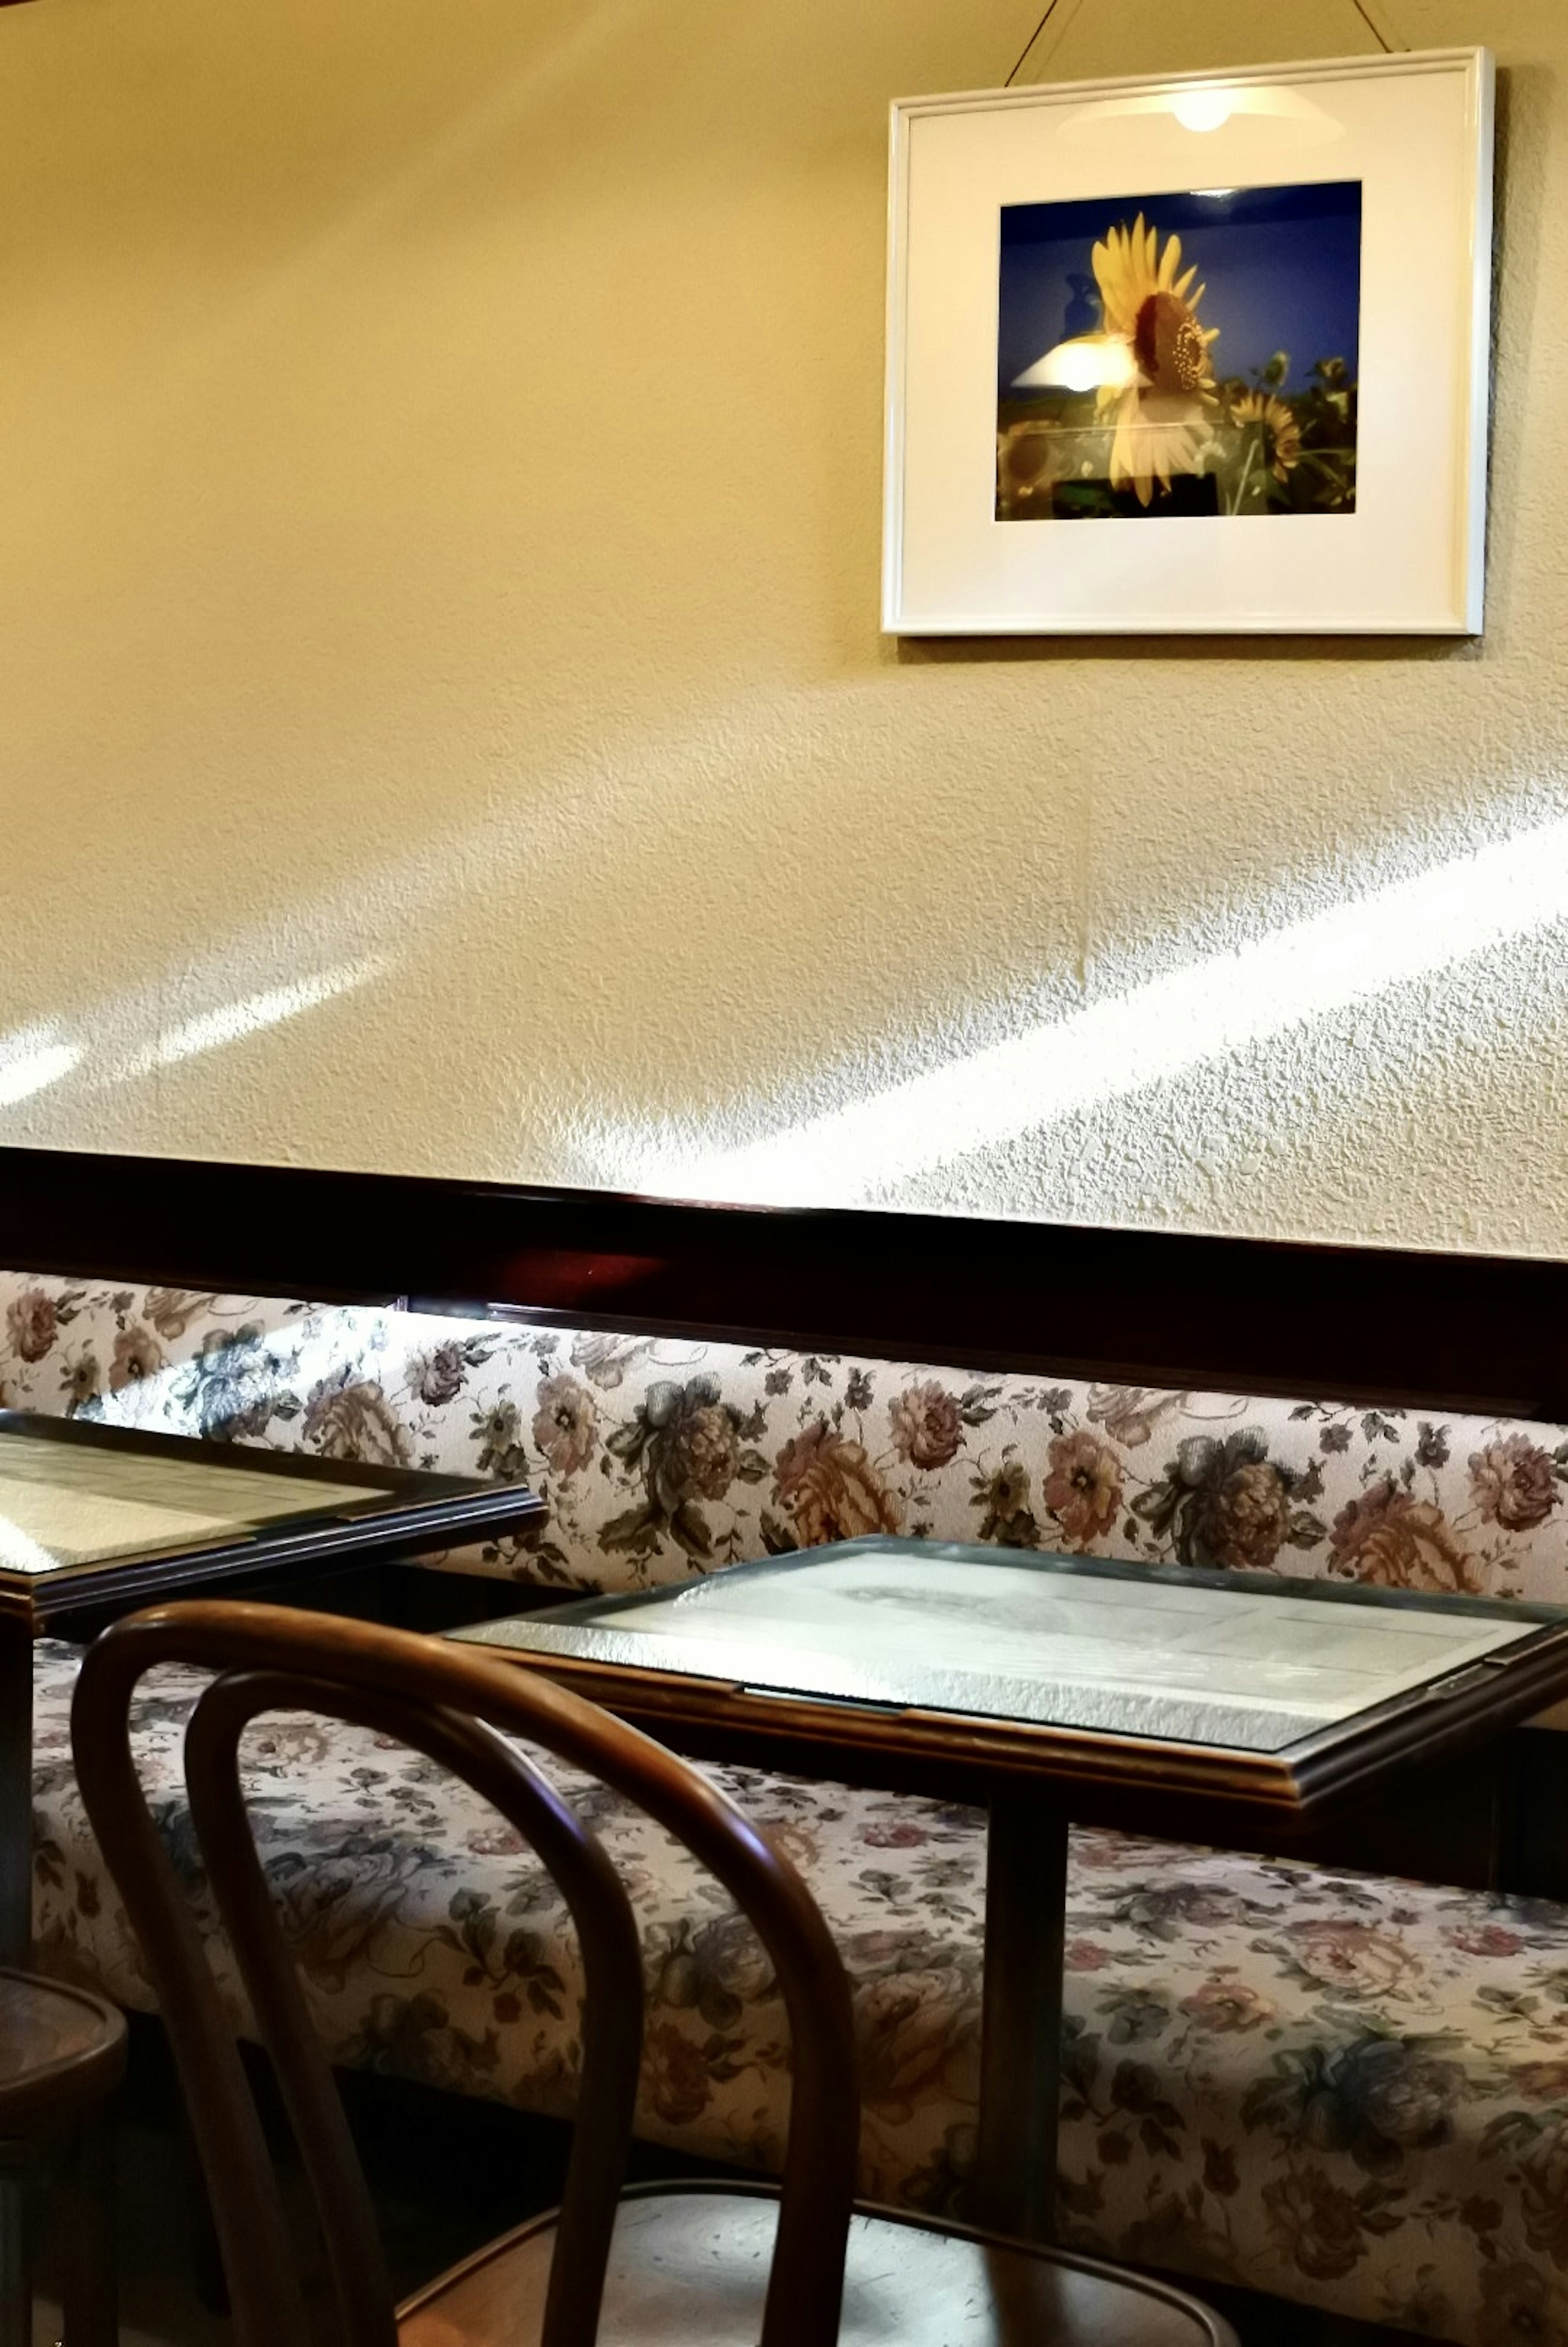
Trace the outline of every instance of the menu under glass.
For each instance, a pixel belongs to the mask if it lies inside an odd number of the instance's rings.
[[[269,1472],[194,1456],[189,1460],[18,1434],[0,1437],[0,1570],[44,1575],[65,1568],[236,1540],[264,1526],[390,1496],[385,1486]]]
[[[752,1687],[1271,1752],[1539,1635],[1540,1623],[1502,1611],[1369,1604],[1328,1589],[1311,1596],[1163,1573],[1100,1573],[1084,1560],[1009,1560],[932,1543],[877,1546],[721,1572],[664,1596],[573,1608],[574,1620],[502,1622],[465,1635],[484,1642],[716,1678]]]

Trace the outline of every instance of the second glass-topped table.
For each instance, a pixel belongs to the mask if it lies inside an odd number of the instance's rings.
[[[873,1537],[731,1568],[673,1589],[592,1599],[455,1634],[550,1674],[687,1748],[839,1779],[932,1792],[989,1806],[981,2121],[973,2214],[988,2227],[1022,2235],[1049,2233],[1054,2186],[1067,1819],[1237,1846],[1288,1834],[1397,1768],[1480,1743],[1568,1692],[1568,1611],[1278,1577],[1144,1568],[1091,1560]]]
[[[1059,1557],[1020,1557],[868,1542],[723,1572],[683,1588],[558,1610],[528,1629],[533,1650],[619,1665],[732,1679],[756,1692],[769,1691],[1273,1753],[1541,1638],[1543,1623],[1518,1614],[1360,1601],[1341,1585],[1246,1583],[1235,1576],[1166,1575]]]

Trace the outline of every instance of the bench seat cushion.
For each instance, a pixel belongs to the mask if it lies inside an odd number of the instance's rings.
[[[1069,1899],[1062,2229],[1074,2246],[1259,2289],[1477,2346],[1568,2337],[1568,1910],[1083,1831],[1074,1837]],[[327,1723],[283,1717],[258,1724],[246,1750],[260,1848],[332,2058],[553,2115],[570,2111],[576,2052],[578,1968],[560,1900],[526,1848],[467,1791],[398,1746]],[[973,1810],[734,1768],[711,1772],[794,1858],[830,1919],[855,1983],[866,2084],[861,2187],[871,2196],[933,2209],[950,2200],[972,2155],[978,2060],[984,1824]],[[642,1922],[650,2000],[640,2131],[698,2155],[776,2167],[789,2100],[787,2025],[764,1959],[716,1884],[617,1796],[549,1763],[620,1866]],[[137,1951],[83,1817],[67,1748],[73,1650],[38,1648],[36,1918],[45,1965],[141,2009],[154,2004]],[[201,1906],[201,1884],[179,1778],[179,1739],[198,1680],[172,1671],[149,1680],[140,1700],[138,1751],[172,1849]],[[224,1950],[213,1956],[242,2025],[245,2014]]]

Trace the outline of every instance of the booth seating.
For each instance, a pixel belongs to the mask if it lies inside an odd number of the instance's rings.
[[[1568,1445],[1560,1428],[1209,1394],[1157,1392],[618,1334],[600,1334],[0,1276],[0,1402],[349,1458],[530,1476],[551,1514],[524,1548],[440,1559],[443,1568],[590,1590],[664,1583],[788,1547],[880,1531],[1568,1603]],[[1072,2245],[1478,2346],[1568,2337],[1568,1907],[1084,1831],[1074,1836],[1069,1904],[1062,2230]],[[362,1733],[279,1718],[251,1735],[262,1853],[332,2057],[552,2115],[570,2111],[576,2050],[576,1956],[557,1897],[529,1853],[427,1763]],[[867,2195],[936,2209],[951,2202],[973,2147],[983,1866],[983,1821],[971,1810],[734,1768],[714,1772],[798,1862],[839,1938],[855,1985],[866,2090],[860,2179]],[[580,1797],[634,1891],[651,1997],[639,2129],[680,2149],[761,2168],[778,2163],[788,2096],[788,2033],[766,1963],[718,1891],[616,1799],[585,1784]],[[152,2004],[138,1955],[83,1819],[67,1752],[74,1650],[46,1645],[37,1658],[37,1961],[133,2008]],[[197,1876],[177,1758],[191,1685],[171,1674],[142,1698],[142,1748],[174,1849]],[[214,1959],[243,2013],[224,1949]]]

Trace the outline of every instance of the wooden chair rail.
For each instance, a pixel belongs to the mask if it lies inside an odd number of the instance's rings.
[[[1495,1414],[1568,1419],[1568,1263],[870,1211],[777,1210],[436,1178],[11,1148],[0,1151],[0,1266],[192,1287],[344,1301],[398,1301],[565,1325],[676,1331],[811,1349],[1089,1376],[1113,1381],[1472,1409]]]

